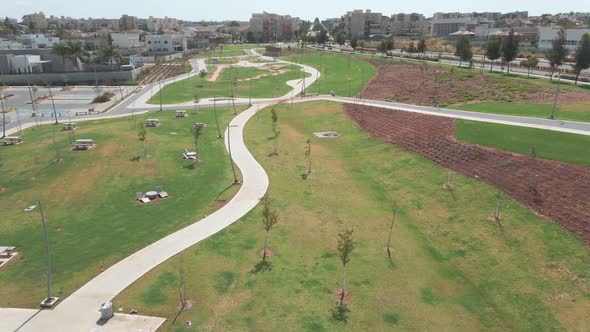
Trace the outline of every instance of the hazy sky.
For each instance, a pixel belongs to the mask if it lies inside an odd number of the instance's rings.
[[[436,0],[401,1],[391,0],[367,0],[363,1],[341,0],[300,0],[296,1],[260,0],[168,0],[98,0],[1,0],[6,2],[10,2],[10,6],[3,6],[0,16],[7,16],[20,19],[25,14],[41,11],[48,15],[79,17],[119,17],[122,13],[142,17],[154,16],[159,17],[167,16],[188,20],[222,20],[226,19],[245,20],[249,19],[251,13],[264,11],[282,14],[288,14],[306,19],[337,17],[352,9],[368,9],[385,14],[417,12],[429,16],[436,12],[460,12],[485,11],[504,12],[528,10],[530,15],[575,11],[590,12],[590,0],[562,0],[558,1],[540,0],[494,0],[490,1],[474,0],[470,1],[448,0],[444,1]]]

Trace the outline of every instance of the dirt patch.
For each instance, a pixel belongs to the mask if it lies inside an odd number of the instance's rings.
[[[7,188],[0,187],[0,193],[8,191],[7,190]]]
[[[348,305],[350,305],[351,301],[351,295],[349,291],[345,289],[344,290],[344,295],[343,300],[342,302]],[[341,288],[337,288],[335,289],[334,289],[333,293],[335,296],[337,301],[340,302],[342,295],[343,289]]]
[[[218,77],[220,76],[223,70],[227,67],[229,67],[226,65],[218,65],[215,71],[210,78],[206,79],[211,82],[217,81]]]
[[[274,255],[273,251],[267,248],[266,253],[266,257],[269,258],[274,256]],[[264,255],[264,249],[262,249],[259,253],[260,257],[263,257]]]
[[[442,67],[431,65],[402,62],[395,62],[391,60],[371,60],[369,61],[378,71],[365,87],[362,93],[363,97],[371,99],[402,102],[430,106],[436,103],[444,105],[480,102],[508,102],[549,103],[553,101],[554,93],[554,88],[542,82],[521,78],[515,78],[507,79],[501,75],[482,73],[477,69],[469,70],[465,69]],[[590,101],[590,92],[585,92],[570,86],[561,86],[560,100],[567,103]]]
[[[395,144],[406,150],[417,153],[445,167],[469,177],[475,178],[498,188],[539,214],[557,222],[569,231],[580,237],[584,243],[590,246],[590,202],[587,198],[590,194],[590,168],[556,161],[545,160],[456,141],[454,137],[455,120],[451,118],[362,106],[346,104],[346,112],[350,118],[369,134],[385,142]]]

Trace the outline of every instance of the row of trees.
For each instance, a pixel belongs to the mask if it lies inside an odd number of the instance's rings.
[[[485,57],[492,61],[489,71],[493,71],[493,62],[501,58],[507,67],[507,73],[510,73],[510,65],[511,61],[515,60],[518,54],[519,40],[511,29],[507,37],[503,38],[496,36],[489,37],[485,47]],[[549,62],[551,70],[551,80],[555,70],[565,63],[567,57],[569,52],[566,46],[567,40],[565,30],[561,29],[553,40],[551,49],[546,52],[545,57]],[[574,69],[576,73],[575,82],[576,85],[581,71],[590,68],[590,33],[584,33],[575,52],[575,58]],[[457,41],[455,55],[460,58],[460,62],[459,67],[465,61],[472,62],[473,52],[471,46],[469,37],[465,36],[461,36]],[[527,69],[528,73],[538,65],[539,59],[535,57],[531,57],[519,63]]]

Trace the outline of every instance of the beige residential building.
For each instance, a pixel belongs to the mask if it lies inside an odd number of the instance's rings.
[[[43,12],[38,12],[40,13],[36,13],[25,15],[22,18],[22,23],[32,28],[33,29],[47,29],[48,25],[45,15]]]

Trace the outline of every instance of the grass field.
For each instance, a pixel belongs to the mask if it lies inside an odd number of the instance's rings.
[[[232,181],[231,170],[222,140],[218,140],[213,113],[210,109],[183,119],[174,119],[174,112],[152,113],[136,117],[139,123],[148,118],[159,118],[163,124],[158,128],[147,128],[147,148],[152,157],[144,158],[142,143],[137,139],[137,129],[129,129],[129,118],[79,123],[76,138],[93,138],[97,143],[96,148],[84,152],[71,151],[66,131],[56,131],[56,139],[63,161],[54,164],[53,126],[47,125],[42,128],[23,132],[24,143],[11,147],[0,147],[3,158],[2,176],[0,186],[8,190],[0,193],[0,243],[16,246],[19,253],[18,259],[0,272],[0,307],[36,307],[45,294],[45,261],[42,230],[38,209],[28,213],[22,209],[41,198],[47,223],[52,261],[52,280],[54,295],[64,298],[103,270],[121,259],[170,233],[199,219],[225,203],[215,199]],[[195,165],[191,161],[183,160],[181,155],[184,148],[195,150],[190,131],[192,122],[210,123],[201,140],[202,163]],[[135,201],[135,193],[149,191],[160,185],[171,195],[165,200],[143,205]],[[226,109],[218,108],[221,125],[228,123],[233,114]],[[231,189],[221,200],[233,194]]]
[[[315,331],[459,330],[463,331],[496,330],[590,330],[589,251],[580,241],[557,225],[541,218],[508,197],[502,197],[503,234],[487,217],[494,211],[496,190],[475,180],[455,175],[455,199],[442,187],[448,171],[419,156],[370,138],[350,122],[339,103],[316,102],[277,106],[280,130],[279,157],[268,156],[272,149],[270,109],[265,109],[253,118],[245,129],[245,142],[269,174],[271,203],[281,217],[271,232],[272,271],[252,273],[264,240],[260,206],[227,229],[178,255],[147,274],[113,300],[116,307],[137,308],[141,314],[168,317],[163,330],[180,331],[198,330]],[[357,245],[347,269],[348,288],[351,293],[350,318],[347,324],[334,320],[330,312],[337,302],[333,291],[340,286],[341,267],[335,250],[337,233],[347,227],[353,227]],[[171,326],[179,303],[178,288],[181,273],[186,281],[187,298],[195,302],[192,309],[179,315],[176,323]],[[391,214],[391,199],[396,201],[397,217],[393,237],[394,254],[391,262],[384,251]],[[306,167],[305,142],[312,136],[313,174],[306,180],[301,179]],[[334,130],[343,135],[340,139],[323,140],[313,137],[313,132]],[[184,322],[190,319],[195,326],[189,330]]]
[[[480,103],[449,106],[450,108],[485,113],[491,113],[507,115],[532,117],[539,118],[548,118],[552,112],[553,104],[512,103],[485,102],[487,103]],[[590,122],[590,103],[585,103],[573,103],[559,104],[555,116],[558,119],[585,122]]]
[[[590,155],[587,148],[590,147],[590,136],[581,135],[538,129],[463,120],[457,120],[456,124],[455,135],[459,140],[526,155],[531,155],[533,146],[538,158],[548,159],[583,165],[590,166]]]
[[[315,68],[321,72],[321,78],[306,89],[307,92],[312,93],[329,94],[332,90],[339,96],[355,96],[362,90],[365,85],[375,74],[375,69],[367,62],[349,57],[311,51],[306,50],[304,54],[300,49],[301,54],[293,54],[282,59],[293,62],[306,64]]]
[[[196,94],[201,98],[209,98],[217,96],[229,97],[232,93],[232,81],[237,80],[233,87],[233,93],[235,97],[242,98],[248,98],[250,94],[250,82],[244,79],[265,75],[252,81],[252,98],[266,98],[282,96],[288,93],[292,88],[285,83],[288,81],[302,78],[304,73],[301,67],[293,65],[285,65],[278,69],[287,71],[273,76],[270,74],[278,72],[262,68],[229,67],[224,69],[216,81],[212,82],[196,76],[167,85],[147,102],[155,105],[159,103],[160,93],[162,94],[162,103],[169,104],[188,102],[193,101]],[[211,69],[208,77],[212,76],[215,66]],[[305,77],[309,77],[309,74],[305,73]]]

